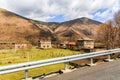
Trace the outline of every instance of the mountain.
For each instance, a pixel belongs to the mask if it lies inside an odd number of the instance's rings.
[[[61,37],[61,39],[74,40],[81,38],[87,37],[92,38],[94,38],[96,34],[97,27],[101,24],[103,23],[87,18],[83,17],[84,18],[80,18],[76,19],[61,23],[55,30],[56,31],[54,31],[57,36]]]
[[[96,35],[96,30],[97,28],[101,23],[97,21],[87,18],[85,18],[85,17],[72,20],[60,23],[54,22],[46,22],[38,21],[26,18],[9,11],[8,11],[4,9],[0,9],[0,41],[8,41],[23,42],[21,43],[26,42],[36,45],[39,38],[40,39],[49,39],[62,41],[65,40],[75,40],[81,38],[87,37],[94,38],[95,33]]]
[[[28,43],[35,44],[35,42],[39,39],[37,39],[39,36],[39,28],[37,27],[27,19],[23,17],[11,12],[4,9],[1,9],[0,7],[0,41],[8,42],[12,41],[20,43],[26,43],[26,42]]]
[[[54,22],[46,22],[36,21],[32,20],[32,22],[39,26],[40,29],[43,29],[43,32],[40,33],[42,38],[43,36],[46,40],[48,38],[52,39],[50,38],[55,39],[61,41],[65,40],[66,42],[66,40],[69,41],[67,40],[71,41],[75,41],[77,39],[89,37],[90,38],[94,38],[96,34],[97,27],[101,24],[103,23],[84,17],[83,17],[81,18],[80,18],[64,22],[60,23]]]

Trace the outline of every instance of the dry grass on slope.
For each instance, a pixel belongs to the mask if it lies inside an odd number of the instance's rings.
[[[17,15],[5,10],[1,9],[0,10],[0,40],[8,41],[9,40],[21,42],[21,41],[25,42],[29,42],[32,43],[36,41],[38,39],[39,35],[39,29],[37,27],[27,20],[19,16],[17,16]]]

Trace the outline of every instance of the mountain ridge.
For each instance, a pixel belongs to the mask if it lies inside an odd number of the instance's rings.
[[[94,36],[96,33],[97,26],[98,26],[103,23],[84,17],[60,23],[54,22],[46,22],[40,21],[29,19],[12,12],[8,11],[4,9],[0,9],[0,29],[3,31],[0,31],[1,37],[5,36],[4,37],[4,38],[0,38],[0,40],[12,40],[16,41],[17,40],[18,42],[23,41],[23,42],[26,41],[31,42],[29,43],[33,44],[37,43],[37,40],[40,39],[44,39],[49,40],[49,39],[53,40],[54,39],[58,41],[61,40],[59,41],[67,40],[71,41],[71,39],[75,40],[83,37],[87,37],[94,38]],[[7,30],[8,28],[9,30],[9,31]],[[5,38],[6,36],[8,38]]]

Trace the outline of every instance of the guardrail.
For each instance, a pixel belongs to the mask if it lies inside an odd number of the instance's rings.
[[[120,52],[120,48],[116,48],[118,49],[105,50],[105,51],[96,52],[81,54],[75,55],[63,57],[53,58],[54,59],[42,60],[36,61],[23,63],[17,64],[6,66],[4,66],[0,67],[0,74],[5,74],[19,71],[24,70],[25,70],[26,74],[26,80],[27,80],[28,76],[28,70],[34,68],[36,68],[44,66],[53,65],[51,64],[65,63],[71,61],[78,60],[82,59],[91,58],[91,62],[92,60],[92,58],[97,56],[108,55],[115,53]]]

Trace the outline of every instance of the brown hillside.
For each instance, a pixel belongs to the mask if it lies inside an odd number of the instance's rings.
[[[31,20],[29,21],[34,24],[34,25],[38,27],[40,32],[39,33],[39,38],[42,39],[50,40],[50,39],[54,38],[54,31],[57,25],[58,24],[52,23],[43,22]]]
[[[80,18],[78,19],[77,19],[65,22],[60,24],[55,30],[55,34],[63,39],[71,40],[75,40],[81,38],[87,37],[94,38],[95,36],[97,27],[102,23],[86,18]]]
[[[84,18],[80,18],[73,20],[67,21],[62,23],[48,22],[32,21],[36,24],[37,24],[42,31],[40,33],[41,37],[50,38],[58,38],[56,39],[62,41],[65,40],[71,40],[73,41],[80,38],[91,37],[89,38],[94,38],[96,34],[96,30],[97,28],[101,23],[97,21],[96,21],[83,17]]]
[[[7,11],[3,9],[0,9],[0,41],[13,41],[21,43],[22,41],[22,43],[24,42],[28,42],[33,44],[38,40],[39,34],[39,28],[38,28],[30,22],[22,17],[19,16],[11,12]]]
[[[96,33],[97,25],[98,27],[101,23],[97,21],[92,20],[84,17],[85,18],[80,18],[68,21],[62,23],[50,22],[45,22],[37,21],[29,19],[23,17],[8,11],[3,9],[0,9],[0,41],[15,41],[20,43],[21,42],[28,42],[32,44],[37,44],[37,41],[40,37],[40,39],[44,39],[61,40],[59,41],[68,40],[76,40],[76,39],[88,37],[93,38]]]

